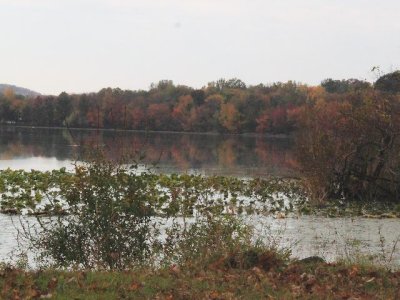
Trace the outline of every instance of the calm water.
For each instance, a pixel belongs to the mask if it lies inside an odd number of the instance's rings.
[[[243,177],[276,175],[283,176],[295,176],[297,167],[293,154],[293,145],[289,139],[270,139],[259,136],[238,136],[160,133],[98,131],[48,129],[20,128],[0,127],[0,168],[31,169],[47,170],[63,167],[70,167],[72,161],[81,159],[86,148],[97,146],[103,148],[109,157],[114,158],[129,154],[139,157],[140,152],[146,154],[142,162],[148,165],[156,165],[158,172],[175,173],[193,173],[227,175]],[[383,250],[390,254],[400,234],[400,223],[398,219],[389,220],[385,219],[381,220],[341,218],[331,219],[316,217],[305,217],[280,220],[269,217],[255,217],[248,220],[273,240],[283,247],[290,246],[295,257],[302,257],[320,255],[328,259],[346,256],[353,257],[359,253],[379,255]],[[10,252],[17,244],[15,239],[19,222],[18,218],[0,215],[0,260],[7,259]],[[393,254],[393,264],[400,265],[400,253],[397,247]],[[382,236],[386,242],[382,246]]]
[[[282,176],[293,175],[296,166],[292,151],[292,142],[288,139],[273,139],[260,136],[205,135],[199,134],[165,133],[124,132],[106,131],[74,130],[25,128],[0,127],[0,169],[8,168],[21,169],[38,169],[42,170],[58,168],[70,165],[71,161],[82,159],[84,150],[94,146],[103,148],[109,157],[116,158],[122,155],[131,155],[137,159],[143,154],[142,162],[150,166],[154,165],[159,172],[172,173],[198,173],[210,175],[229,175],[242,177],[277,175]]]

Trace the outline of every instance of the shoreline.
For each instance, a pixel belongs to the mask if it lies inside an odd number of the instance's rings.
[[[102,128],[71,127],[49,126],[38,126],[22,125],[0,124],[0,128],[15,128],[38,129],[47,129],[62,130],[85,131],[91,131],[114,132],[121,132],[144,133],[151,133],[174,134],[202,135],[207,136],[229,136],[250,137],[285,140],[286,139],[291,139],[295,136],[292,134],[270,134],[250,133],[252,132],[244,133],[234,133],[212,132],[206,132],[184,131],[172,131],[150,130],[122,129]]]

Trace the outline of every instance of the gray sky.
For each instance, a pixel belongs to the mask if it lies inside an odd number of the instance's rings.
[[[239,77],[249,84],[267,83],[291,80],[317,85],[324,78],[353,78],[375,80],[374,75],[370,71],[373,66],[380,66],[383,72],[388,72],[400,67],[400,0],[169,0],[0,0],[0,82],[19,85],[47,94],[97,91],[104,87],[119,87],[125,89],[147,89],[151,83],[163,79],[171,79],[176,83],[199,87],[219,78]]]

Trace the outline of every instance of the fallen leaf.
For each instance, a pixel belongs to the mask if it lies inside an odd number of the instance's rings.
[[[173,265],[170,267],[170,271],[175,274],[179,274],[180,273],[180,269],[177,265]]]
[[[212,300],[216,300],[220,299],[220,295],[217,291],[213,291],[209,294],[209,298]]]
[[[32,299],[30,298],[34,299],[39,298],[41,294],[40,291],[34,288],[32,288],[28,291],[27,295],[28,293],[28,299]]]
[[[12,295],[13,298],[11,299],[15,300],[19,300],[20,298],[18,290],[14,289],[13,292],[13,297]]]
[[[359,271],[359,268],[357,266],[353,266],[350,271],[349,274],[350,277],[353,277],[357,275]]]
[[[76,281],[78,280],[74,277],[69,278],[67,281],[66,279],[66,283],[70,283],[74,281]]]
[[[134,282],[129,286],[128,290],[131,291],[135,291],[141,288],[142,286],[142,284],[135,282]]]
[[[48,289],[52,290],[56,287],[58,283],[58,279],[55,277],[53,277],[49,282],[47,286],[48,288]]]

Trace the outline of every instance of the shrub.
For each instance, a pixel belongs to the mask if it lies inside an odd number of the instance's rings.
[[[308,105],[303,111],[299,118],[300,130],[297,141],[298,155],[310,194],[315,199],[325,200],[330,198],[352,200],[381,201],[386,200],[395,201],[399,200],[400,182],[400,143],[398,139],[400,132],[400,96],[371,91],[348,95],[335,101],[319,101]]]
[[[76,266],[86,268],[119,269],[125,268],[133,263],[143,262],[150,253],[152,235],[151,230],[151,223],[152,211],[151,207],[152,195],[148,191],[150,177],[145,174],[135,177],[136,165],[130,166],[106,160],[102,158],[95,158],[86,163],[75,166],[75,173],[70,182],[61,187],[61,193],[68,206],[69,215],[46,219],[38,218],[41,225],[41,232],[33,240],[33,244],[40,252],[43,259],[48,259],[57,266]]]
[[[0,198],[0,204],[13,208],[14,203],[36,216],[41,229],[35,231],[31,224],[27,224],[25,233],[35,253],[39,253],[39,262],[45,265],[51,264],[56,267],[72,267],[90,269],[124,269],[140,264],[150,266],[175,263],[184,264],[195,261],[199,264],[212,261],[216,257],[222,257],[256,247],[251,229],[240,221],[238,215],[262,211],[273,212],[293,209],[294,203],[285,204],[286,197],[298,198],[297,202],[302,203],[303,199],[299,195],[300,191],[289,182],[278,180],[245,180],[222,177],[209,177],[182,175],[154,175],[147,171],[139,172],[138,164],[130,164],[125,161],[109,161],[101,155],[91,157],[86,163],[75,164],[75,172],[68,173],[64,170],[50,173],[15,171],[0,172],[0,182],[7,193],[4,203]]]

